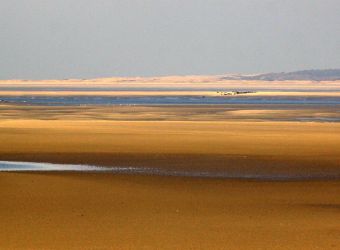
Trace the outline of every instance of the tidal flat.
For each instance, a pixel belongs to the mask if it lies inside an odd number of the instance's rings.
[[[13,249],[196,249],[336,249],[340,246],[340,178],[340,129],[338,104],[325,104],[321,105],[300,103],[268,104],[258,103],[254,104],[136,105],[36,105],[31,103],[1,102],[0,107],[0,161],[12,162],[44,163],[93,166],[110,169],[118,166],[138,170],[134,172],[44,171],[0,172],[0,219],[1,223],[0,248]],[[249,89],[256,91],[271,88],[275,93],[270,98],[278,98],[281,94],[304,97],[302,89],[316,89],[319,95],[332,93],[332,98],[337,98],[340,84],[336,82],[320,83],[274,83],[265,83],[249,84]],[[157,174],[159,170],[168,173],[213,173],[210,177],[195,175]],[[8,83],[2,83],[1,96],[10,96],[11,89],[4,90]],[[224,91],[234,88],[238,83],[222,84]],[[54,82],[34,85],[46,88],[59,84]],[[267,176],[276,178],[241,178],[247,176]],[[155,170],[156,174],[142,172],[137,169]],[[126,88],[133,88],[137,83],[129,83]],[[77,93],[61,93],[78,97]],[[195,84],[191,83],[185,87],[195,88]],[[161,88],[173,83],[161,83]],[[275,88],[281,85],[284,91]],[[228,173],[230,178],[220,175]],[[61,81],[61,86],[69,84]],[[152,96],[152,92],[147,92],[147,96]],[[28,93],[19,96],[32,96]]]

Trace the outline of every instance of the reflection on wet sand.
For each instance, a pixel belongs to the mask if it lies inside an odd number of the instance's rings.
[[[0,161],[0,172],[80,172],[87,173],[91,172],[98,173],[124,174],[141,175],[156,175],[163,176],[186,177],[213,178],[229,179],[248,180],[286,181],[309,180],[340,180],[340,169],[337,171],[324,171],[321,173],[316,173],[312,171],[307,171],[298,173],[297,171],[291,171],[288,167],[285,172],[275,171],[275,166],[269,170],[258,168],[236,168],[231,167],[217,169],[213,167],[209,168],[196,168],[184,167],[180,168],[160,167],[130,167],[126,166],[124,167],[112,166],[108,167],[98,166],[67,164],[39,163],[31,162]]]

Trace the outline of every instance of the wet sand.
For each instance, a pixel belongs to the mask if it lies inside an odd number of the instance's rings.
[[[0,173],[0,248],[6,249],[163,249],[337,249],[340,245],[340,184],[339,180],[299,181],[255,181],[201,178],[77,173]],[[316,122],[274,121],[286,116],[291,117],[298,111],[272,113],[263,107],[225,109],[218,107],[118,107],[49,107],[2,105],[0,116],[0,160],[47,162],[109,166],[133,166],[162,167],[172,169],[203,170],[208,168],[218,172],[227,170],[231,172],[304,175],[309,174],[327,174],[335,175],[340,173],[340,123]],[[321,109],[313,108],[302,112],[316,115],[321,112],[333,116],[338,109]],[[269,112],[270,116],[262,116]]]
[[[0,120],[18,120],[22,119],[27,120],[93,120],[120,121],[326,121],[340,121],[339,105],[326,105],[322,106],[318,105],[266,104],[250,104],[198,105],[151,105],[147,106],[137,105],[117,105],[113,106],[109,105],[102,106],[98,105],[76,106],[47,106],[41,105],[37,106],[27,105],[3,104],[0,107]]]
[[[1,120],[0,125],[0,138],[2,142],[0,146],[0,160],[10,160],[85,164],[110,166],[114,165],[170,167],[202,168],[207,167],[237,169],[241,167],[245,170],[253,171],[296,172],[305,171],[309,172],[339,171],[340,149],[340,123],[263,122],[181,121],[114,121],[92,120],[22,120]]]

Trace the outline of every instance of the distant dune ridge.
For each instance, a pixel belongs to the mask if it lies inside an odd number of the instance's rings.
[[[88,79],[64,79],[36,80],[24,79],[0,80],[0,84],[17,83],[22,84],[39,83],[52,84],[57,82],[69,84],[84,83],[98,84],[107,83],[133,84],[136,83],[140,84],[143,83],[177,83],[181,84],[184,83],[219,83],[231,81],[261,81],[265,82],[270,81],[340,81],[340,69],[318,69],[316,70],[306,70],[290,72],[269,73],[253,74],[239,74],[235,73],[219,75],[173,75],[165,76],[143,77],[135,76],[137,77],[111,77]]]
[[[340,69],[327,69],[325,70],[307,70],[290,72],[270,73],[251,75],[236,75],[223,77],[223,79],[228,80],[240,79],[241,80],[254,80],[273,81],[296,80],[304,80],[321,81],[325,81],[340,80]]]

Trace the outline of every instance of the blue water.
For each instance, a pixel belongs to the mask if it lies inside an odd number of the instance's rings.
[[[101,172],[111,170],[111,168],[82,165],[62,164],[42,163],[26,162],[4,161],[0,161],[0,172],[10,172],[31,171],[86,171],[84,172],[91,171],[99,171]]]
[[[95,87],[84,86],[80,87],[68,86],[63,85],[62,87],[54,86],[55,87],[47,86],[31,86],[24,87],[26,86],[0,86],[0,91],[54,91],[58,92],[67,91],[85,91],[83,92],[92,91],[247,91],[251,90],[272,91],[277,91],[277,88],[258,87],[237,88],[230,87],[227,89],[223,88],[219,88],[211,86],[203,86],[199,87],[195,86],[195,88],[182,86],[180,87],[165,87],[161,86],[155,87],[145,87],[147,86],[140,87],[136,86],[122,87],[123,86]],[[303,89],[299,88],[298,91],[301,92],[318,92],[322,91],[329,92],[338,92],[339,89],[318,88],[315,90],[309,88]],[[292,89],[280,89],[281,92],[288,92],[292,91]]]
[[[218,178],[235,179],[274,180],[280,180],[284,181],[295,180],[308,180],[331,179],[340,179],[340,173],[327,173],[323,174],[317,173],[294,174],[290,173],[281,174],[265,173],[257,173],[231,172],[227,170],[220,171],[212,170],[186,170],[158,168],[138,167],[102,167],[85,165],[63,164],[42,163],[26,162],[0,161],[0,172],[95,172],[99,173],[100,172],[116,174],[130,174],[151,175],[170,176],[193,177]]]
[[[11,103],[34,105],[61,106],[72,106],[95,105],[193,105],[216,104],[269,104],[267,105],[276,104],[315,105],[340,105],[340,97],[259,97],[249,96],[225,97],[221,96],[215,97],[193,96],[141,96],[133,97],[129,96],[119,97],[95,96],[57,96],[53,97],[49,96],[48,97],[42,96],[0,96],[0,102]]]

